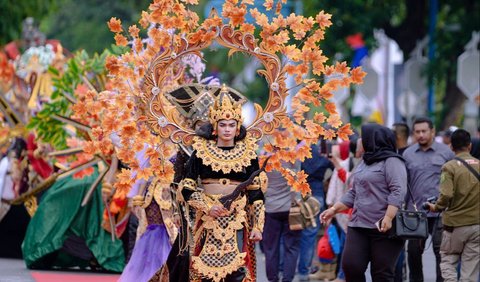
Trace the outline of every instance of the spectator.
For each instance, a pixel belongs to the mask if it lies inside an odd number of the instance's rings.
[[[392,129],[395,135],[396,139],[396,145],[397,151],[401,156],[403,153],[408,147],[408,139],[410,135],[410,129],[406,123],[394,123]],[[405,255],[405,251],[403,248],[398,259],[396,266],[394,282],[402,282],[404,279],[404,268],[406,271]]]
[[[346,182],[354,165],[353,158],[349,155],[350,145],[350,141],[344,141],[339,144],[332,147],[332,156],[329,160],[334,164],[335,168],[330,179],[329,186],[327,192],[326,204],[330,207],[336,202],[339,201],[349,188]],[[327,279],[331,280],[337,277],[337,281],[345,281],[344,271],[338,266],[338,277],[337,274],[337,263],[339,264],[341,260],[341,256],[340,254],[330,263],[320,261],[321,269],[315,273],[310,275],[310,279]],[[343,249],[343,245],[347,227],[348,222],[350,219],[350,214],[347,210],[345,213],[338,213],[335,217],[336,225],[335,225],[340,237],[340,249]],[[356,139],[352,142],[356,143]]]
[[[266,272],[268,281],[273,282],[279,281],[280,250],[283,247],[284,252],[282,257],[283,261],[283,272],[281,281],[288,282],[292,281],[295,275],[296,265],[300,247],[301,230],[290,230],[289,225],[289,211],[291,206],[292,200],[295,196],[295,192],[292,192],[285,179],[279,171],[267,172],[268,180],[268,188],[265,197],[265,223],[262,243],[265,256]],[[299,170],[300,162],[298,166],[283,161],[282,166],[293,170]],[[280,242],[283,237],[283,245],[282,247]]]
[[[396,153],[395,138],[391,130],[377,124],[362,125],[362,144],[365,151],[362,162],[356,169],[353,175],[353,187],[342,198],[340,202],[335,203],[332,207],[323,212],[320,217],[323,223],[328,223],[335,214],[353,207],[352,217],[348,227],[347,236],[342,259],[342,265],[347,281],[365,281],[365,273],[368,263],[371,263],[371,273],[373,281],[393,281],[395,264],[404,244],[403,240],[390,238],[386,233],[391,227],[393,219],[404,198],[407,186],[405,165],[402,157]],[[379,226],[375,227],[378,221]]]
[[[480,159],[480,125],[477,129],[476,137],[472,138],[472,144],[470,154],[474,157],[478,159]]]
[[[439,143],[434,141],[435,132],[432,121],[427,118],[417,118],[413,124],[413,134],[418,143],[409,147],[403,154],[406,163],[410,188],[414,197],[415,203],[407,195],[407,202],[409,209],[413,209],[412,204],[419,206],[429,198],[434,196],[438,198],[439,190],[439,184],[442,165],[453,158],[454,154],[445,144]],[[410,271],[410,281],[414,282],[423,281],[423,272],[422,255],[424,251],[426,240],[409,240],[407,245],[408,257],[408,264]],[[428,213],[428,226],[433,242],[433,249],[436,259],[436,264],[437,282],[443,281],[440,270],[440,256],[439,252],[441,240],[442,225],[437,213]]]
[[[443,131],[439,133],[442,139],[442,143],[443,143],[449,146],[451,143],[451,136],[454,131],[458,129],[456,126],[451,126],[445,131]]]
[[[324,198],[324,193],[323,180],[327,169],[333,169],[333,164],[325,157],[320,155],[319,146],[315,144],[311,146],[312,158],[306,160],[302,163],[301,168],[303,170],[308,174],[307,182],[309,183],[313,196],[323,205],[325,201]],[[314,248],[317,235],[320,229],[320,220],[317,218],[316,226],[304,229],[302,233],[300,244],[300,252],[298,265],[299,281],[309,281],[310,265],[311,267],[314,252]]]
[[[393,130],[395,135],[396,141],[396,147],[399,154],[402,155],[405,150],[407,149],[408,145],[408,139],[410,134],[410,130],[407,124],[405,123],[397,123],[393,124]]]
[[[429,210],[434,211],[443,210],[443,220],[444,228],[440,252],[441,256],[441,262],[440,266],[442,275],[446,282],[453,281],[457,281],[457,266],[461,257],[461,266],[460,281],[478,281],[479,274],[480,252],[480,195],[478,173],[480,169],[479,160],[473,157],[468,153],[471,148],[471,143],[470,134],[461,128],[452,133],[451,140],[451,146],[456,155],[456,158],[446,163],[442,168],[439,200],[434,204],[429,204]],[[474,172],[470,171],[464,163],[458,159],[462,160],[471,167]],[[477,171],[477,175],[473,174]]]

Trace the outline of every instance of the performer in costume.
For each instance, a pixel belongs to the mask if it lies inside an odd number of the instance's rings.
[[[25,198],[22,202],[12,205],[12,202],[22,197],[26,192],[30,191],[51,174],[52,169],[46,161],[38,153],[40,149],[35,142],[33,134],[30,133],[25,141],[24,139],[28,133],[23,126],[17,126],[9,132],[14,137],[10,148],[7,155],[0,161],[0,230],[8,230],[8,232],[0,232],[0,241],[5,243],[5,247],[0,249],[0,256],[22,258],[21,244],[26,233],[28,223],[35,212],[37,208],[37,200],[38,196],[33,195]]]
[[[30,217],[25,205],[10,205],[9,201],[18,197],[19,185],[22,179],[23,173],[20,169],[19,161],[25,154],[26,143],[23,138],[15,137],[12,142],[6,156],[0,161],[0,242],[2,242],[2,246],[0,249],[0,257],[22,258],[21,246],[22,240],[25,234]]]
[[[118,239],[112,240],[111,235],[102,226],[102,213],[104,209],[101,190],[98,186],[93,192],[91,198],[85,206],[81,206],[82,201],[99,175],[97,167],[94,167],[94,173],[79,179],[68,176],[57,180],[43,195],[37,209],[28,226],[26,235],[22,245],[23,257],[28,268],[37,269],[50,269],[54,267],[60,268],[78,266],[82,268],[88,267],[96,269],[101,268],[119,273],[123,270],[125,261],[122,241]]]
[[[191,229],[188,224],[190,215],[185,212],[184,206],[171,205],[178,202],[175,199],[177,184],[185,177],[185,164],[188,160],[192,152],[192,148],[185,146],[181,146],[176,155],[173,159],[175,173],[172,185],[167,185],[156,178],[147,182],[141,180],[137,182],[130,193],[133,198],[133,204],[140,207],[140,221],[138,233],[139,238],[135,246],[132,258],[127,265],[121,277],[120,281],[159,281],[189,281],[189,244],[188,240]],[[208,121],[208,108],[214,101],[213,95],[220,93],[220,87],[197,84],[188,84],[174,90],[167,94],[168,99],[176,108],[184,119],[183,123],[195,130]],[[141,160],[140,163],[145,163],[145,157],[141,153],[136,156]],[[244,97],[240,95],[234,95],[236,99],[244,101]],[[142,192],[146,190],[145,197]],[[177,226],[173,225],[175,220]]]
[[[187,282],[189,281],[189,271],[188,271],[190,263],[189,246],[191,242],[189,234],[191,234],[192,230],[190,226],[191,219],[195,215],[189,211],[184,203],[180,203],[175,199],[176,204],[177,204],[175,212],[179,219],[178,234],[175,240],[165,265],[160,269],[150,281],[160,281],[161,273],[168,273],[168,281]],[[190,157],[192,149],[182,146],[175,156],[174,167],[175,172],[173,182],[171,186],[174,198],[178,189],[178,184],[185,176],[185,165]],[[198,105],[192,108],[193,113],[188,123],[193,130],[197,130],[202,126],[208,122],[208,107],[199,107]],[[213,103],[213,97],[208,95],[207,99]],[[182,107],[179,104],[175,103],[178,107]],[[211,104],[207,101],[207,105]]]
[[[187,120],[188,127],[196,131],[209,122],[208,114],[210,107],[214,103],[215,97],[220,94],[221,88],[214,82],[207,85],[197,83],[184,85],[174,90],[167,95],[169,101],[176,106],[179,111]],[[180,219],[179,232],[166,263],[161,271],[168,271],[169,281],[185,282],[189,282],[190,246],[192,243],[192,223],[195,216],[194,210],[189,210],[185,202],[175,201],[178,205],[177,210]],[[182,148],[176,154],[174,166],[175,173],[172,187],[175,196],[177,193],[178,183],[185,177],[186,169],[185,165],[192,154],[193,148],[190,146],[179,146]],[[246,98],[241,94],[230,89],[229,95],[238,103],[242,104],[246,102]]]
[[[165,263],[170,252],[172,243],[175,239],[178,231],[173,221],[173,202],[171,197],[170,188],[158,178],[154,178],[141,185],[148,190],[145,196],[137,196],[133,197],[133,204],[142,208],[140,211],[141,215],[139,221],[139,238],[136,243],[131,257],[120,278],[119,281],[149,281],[162,266]]]
[[[193,144],[194,150],[187,164],[186,175],[180,184],[181,193],[184,199],[196,212],[195,223],[193,229],[193,243],[194,247],[191,265],[193,272],[190,277],[192,281],[250,281],[255,281],[255,264],[254,243],[261,240],[264,221],[264,195],[260,186],[266,187],[263,174],[256,178],[255,182],[249,186],[246,192],[236,199],[228,211],[219,201],[220,197],[233,193],[238,184],[248,179],[251,174],[259,169],[258,159],[255,151],[258,146],[255,139],[250,136],[242,125],[241,108],[239,104],[232,101],[227,88],[223,87],[221,93],[210,110],[209,114],[210,124],[205,125],[198,131]]]

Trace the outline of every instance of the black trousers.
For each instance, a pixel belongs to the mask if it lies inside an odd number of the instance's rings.
[[[288,282],[293,281],[295,275],[295,271],[300,248],[301,230],[290,230],[288,221],[289,215],[289,211],[284,212],[270,213],[265,213],[265,223],[262,242],[265,255],[266,272],[268,281],[275,282],[279,282],[279,277],[280,255],[283,259],[283,282]],[[283,246],[280,245],[281,237],[283,237]],[[284,252],[281,254],[280,248],[283,247]]]
[[[425,248],[426,240],[408,240],[407,248],[408,250],[408,264],[410,271],[409,277],[411,282],[424,282],[423,271],[422,256]],[[428,217],[428,226],[429,232],[432,237],[432,242],[433,250],[436,260],[436,282],[442,282],[443,280],[441,274],[440,265],[441,259],[440,252],[440,248],[442,237],[443,226],[441,222],[441,217]]]
[[[346,242],[342,257],[342,266],[345,273],[346,281],[359,282],[365,281],[365,272],[370,261],[371,265],[371,274],[373,282],[383,282],[394,281],[395,268],[396,262],[404,245],[404,240],[394,239],[388,238],[388,235],[382,233],[375,229],[371,229],[352,227],[348,227]]]

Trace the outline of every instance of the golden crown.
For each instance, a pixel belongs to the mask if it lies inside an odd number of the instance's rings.
[[[223,120],[237,120],[237,128],[241,128],[240,127],[243,121],[241,112],[242,114],[241,104],[234,101],[228,93],[229,91],[227,86],[223,85],[220,94],[215,100],[214,104],[210,108],[209,115],[209,119],[214,129],[216,129],[218,121]]]

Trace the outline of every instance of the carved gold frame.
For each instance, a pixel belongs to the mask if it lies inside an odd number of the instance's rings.
[[[255,57],[262,63],[265,69],[259,70],[259,74],[264,76],[269,86],[269,98],[265,110],[259,104],[254,104],[256,115],[254,121],[247,127],[247,131],[255,138],[260,139],[265,134],[271,134],[280,124],[281,119],[286,116],[285,100],[287,95],[285,80],[285,73],[282,69],[281,60],[276,54],[267,51],[261,47],[257,46],[257,41],[252,34],[236,30],[229,25],[223,25],[209,29],[215,32],[214,40],[207,42],[198,42],[190,45],[187,38],[182,38],[178,44],[166,49],[153,60],[144,78],[143,89],[143,100],[146,104],[145,113],[147,117],[147,122],[151,129],[163,138],[169,138],[175,143],[181,143],[188,146],[193,142],[194,130],[182,126],[181,118],[178,112],[165,105],[166,100],[160,87],[164,84],[169,67],[184,55],[193,54],[201,57],[200,51],[208,47],[214,42],[230,49],[229,55],[239,51]]]

